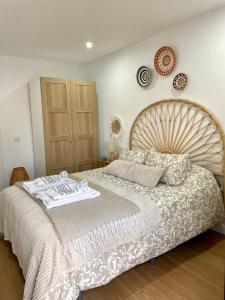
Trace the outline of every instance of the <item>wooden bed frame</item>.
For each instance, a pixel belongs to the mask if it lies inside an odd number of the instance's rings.
[[[165,153],[175,153],[180,154],[185,153],[189,154],[189,158],[193,163],[204,167],[210,170],[216,176],[222,177],[224,206],[225,206],[225,164],[224,160],[225,148],[225,137],[223,129],[217,118],[208,110],[203,106],[191,100],[177,99],[167,99],[156,102],[143,109],[136,118],[131,128],[130,134],[129,145],[129,149],[148,149],[151,147],[155,148],[157,151]],[[83,295],[81,291],[77,300],[83,300]],[[149,262],[152,264],[156,261],[153,257]]]

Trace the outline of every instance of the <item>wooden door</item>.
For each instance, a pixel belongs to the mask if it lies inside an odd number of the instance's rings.
[[[46,171],[47,175],[59,173],[62,170],[66,170],[69,172],[73,172],[72,143],[73,142],[72,135],[72,127],[70,111],[69,90],[69,84],[66,80],[60,79],[45,78],[41,78],[42,103],[45,144],[46,164]]]
[[[74,171],[82,171],[90,169],[97,167],[98,155],[97,132],[96,102],[96,90],[94,82],[86,81],[70,81],[71,102],[72,114],[73,145],[73,167]]]

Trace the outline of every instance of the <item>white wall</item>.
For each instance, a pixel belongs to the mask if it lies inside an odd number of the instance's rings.
[[[206,15],[194,19],[181,25],[163,32],[134,46],[84,67],[79,65],[10,57],[0,56],[0,130],[2,134],[2,144],[4,165],[0,165],[0,187],[4,182],[8,184],[11,170],[17,166],[25,166],[32,178],[34,171],[30,113],[29,109],[28,80],[42,76],[61,77],[71,79],[87,79],[96,80],[97,88],[99,112],[100,146],[101,156],[106,154],[106,142],[108,138],[108,127],[110,116],[115,113],[121,117],[125,126],[124,137],[122,141],[122,146],[128,146],[128,138],[131,125],[137,114],[146,106],[159,99],[179,96],[183,98],[196,100],[215,113],[225,128],[225,92],[224,81],[225,59],[225,9],[220,9]],[[141,89],[136,82],[136,71],[142,65],[147,65],[152,68],[154,56],[157,49],[164,45],[168,45],[173,47],[177,55],[177,65],[175,71],[169,77],[161,77],[154,72],[154,77],[151,86],[146,90]],[[180,72],[185,72],[188,76],[189,82],[185,90],[180,93],[175,92],[172,86],[173,77]],[[14,138],[20,136],[20,143],[14,143]]]
[[[106,155],[106,149],[105,145],[108,138],[108,127],[110,116],[115,113],[121,117],[125,126],[124,138],[122,142],[122,146],[128,146],[128,139],[131,126],[136,116],[143,108],[160,99],[178,96],[185,99],[191,99],[199,102],[204,105],[217,116],[225,129],[225,86],[224,82],[225,62],[225,9],[223,8],[192,20],[181,25],[163,32],[151,38],[104,59],[88,65],[87,70],[89,75],[89,79],[96,80],[99,105],[100,150],[102,155]],[[158,75],[153,70],[154,76],[153,81],[150,87],[146,90],[139,87],[136,81],[136,71],[142,65],[146,65],[153,68],[154,55],[159,48],[165,45],[171,46],[175,50],[177,57],[177,65],[174,72],[169,77],[163,77]],[[187,74],[189,80],[188,84],[183,92],[176,92],[172,87],[172,82],[175,75],[180,72],[183,72]]]
[[[10,173],[14,167],[23,166],[26,168],[30,176],[33,177],[34,173],[33,151],[31,125],[29,98],[28,87],[28,81],[39,76],[44,76],[65,78],[72,79],[85,79],[84,70],[82,66],[73,64],[58,63],[46,61],[0,56],[0,129],[2,137],[0,140],[0,188],[9,183]],[[20,137],[20,142],[15,144],[14,140],[15,137]]]

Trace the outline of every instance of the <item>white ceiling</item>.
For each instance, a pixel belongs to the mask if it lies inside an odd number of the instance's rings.
[[[37,58],[71,62],[88,62],[104,56],[142,40],[162,30],[212,9],[225,4],[225,0],[109,0],[0,0],[0,54],[12,56],[18,56],[30,58]],[[90,40],[94,43],[94,47],[90,50],[85,48],[85,42]]]

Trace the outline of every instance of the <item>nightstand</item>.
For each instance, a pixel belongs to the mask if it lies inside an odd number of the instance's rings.
[[[106,166],[110,163],[112,162],[108,160],[99,160],[98,163],[98,167],[101,168]]]

